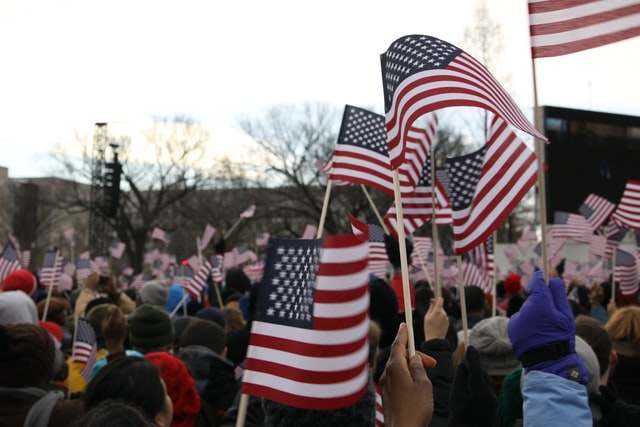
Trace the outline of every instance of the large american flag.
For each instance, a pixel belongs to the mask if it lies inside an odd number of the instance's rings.
[[[636,0],[556,0],[550,1],[528,0],[532,56],[534,58],[560,56],[620,41],[640,35],[640,2]]]
[[[321,240],[273,239],[270,244],[266,264],[265,279],[259,293],[255,317],[252,326],[241,393],[262,397],[298,408],[329,410],[350,406],[362,398],[368,384],[369,278],[367,268],[369,247],[364,235],[334,235]]]
[[[387,280],[390,263],[386,250],[384,238],[385,233],[382,227],[376,224],[368,224],[354,217],[350,213],[349,217],[353,234],[362,234],[368,237],[369,243],[369,252],[368,269],[371,273],[380,278]]]
[[[97,346],[95,332],[89,321],[83,318],[77,318],[77,325],[76,338],[73,347],[72,354],[74,363],[81,363],[85,364],[81,371],[81,375],[85,381],[89,381],[91,371],[96,361],[97,355]]]
[[[612,215],[613,221],[617,223],[636,230],[640,229],[640,181],[629,179],[626,184],[622,197]]]
[[[8,242],[4,247],[1,255],[0,256],[0,282],[2,282],[7,275],[11,272],[15,270],[20,269],[20,265],[17,253],[12,243]]]
[[[452,221],[452,214],[449,201],[445,191],[436,179],[435,191],[434,195],[434,186],[431,185],[430,161],[428,159],[423,166],[422,173],[415,189],[411,194],[402,196],[402,206],[405,235],[410,235],[426,222],[432,218],[434,200],[436,205],[435,214],[436,224],[443,225],[450,225]],[[396,202],[394,202],[384,216],[384,221],[397,237],[398,226]]]
[[[476,152],[447,160],[450,182],[450,196],[453,215],[454,247],[457,255],[465,253],[485,240],[507,217],[537,181],[537,167],[535,154],[510,130],[505,121],[494,115],[489,131],[487,144]]]
[[[384,88],[387,136],[391,168],[396,169],[404,163],[407,136],[409,128],[419,117],[430,112],[447,107],[464,106],[478,107],[486,109],[501,117],[515,127],[543,140],[548,140],[531,125],[510,96],[485,67],[472,57],[450,43],[433,37],[422,35],[408,35],[395,40],[386,52],[381,55],[382,73]]]
[[[384,116],[355,106],[346,105],[343,116],[342,124],[336,146],[331,160],[331,168],[328,173],[332,181],[345,181],[367,185],[386,193],[392,195],[394,191],[393,177],[389,157]],[[421,128],[413,126],[408,129],[406,162],[400,167],[399,174],[400,193],[404,195],[412,193],[417,183],[424,164],[428,156],[431,144],[435,137],[438,122],[436,115],[427,115],[425,127]]]
[[[40,271],[40,281],[43,286],[58,286],[59,277],[62,273],[64,258],[57,250],[46,251],[43,258],[42,267]]]
[[[583,215],[594,231],[598,230],[602,224],[606,222],[616,206],[614,203],[605,198],[592,193],[587,195],[584,201],[578,209],[578,212]]]

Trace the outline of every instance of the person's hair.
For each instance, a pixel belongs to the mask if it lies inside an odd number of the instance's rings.
[[[524,304],[525,300],[521,295],[517,294],[510,297],[508,302],[507,305],[506,313],[506,317],[510,318],[511,316],[519,311],[523,304]]]
[[[146,359],[134,356],[127,356],[108,362],[87,385],[82,397],[84,404],[85,410],[89,411],[103,401],[110,399],[121,399],[132,403],[140,407],[146,416],[152,419],[161,411],[165,404],[165,390],[159,372],[156,367]]]
[[[627,306],[617,309],[606,323],[605,328],[611,337],[614,343],[614,348],[619,351],[615,342],[623,342],[627,343],[635,353],[640,353],[640,307],[636,306]]]
[[[464,289],[464,293],[467,313],[476,311],[481,310],[485,308],[485,293],[480,287],[476,286],[466,286]]]
[[[610,356],[612,348],[612,341],[603,324],[598,320],[588,315],[578,315],[575,321],[576,331],[576,335],[580,336],[593,350],[598,360],[600,371],[600,377],[606,371],[609,365]]]
[[[224,330],[221,326],[214,322],[197,318],[194,318],[183,331],[180,338],[179,343],[182,348],[191,345],[198,345],[206,347],[221,355],[226,345],[226,336]]]
[[[230,334],[228,333],[234,332],[240,330],[245,326],[246,322],[243,316],[242,312],[234,308],[228,307],[223,307],[222,310],[226,320],[225,333]]]
[[[589,295],[589,303],[593,306],[598,306],[603,304],[604,298],[604,291],[601,286],[596,284],[590,292]]]
[[[115,425],[123,427],[152,427],[155,425],[144,412],[143,410],[132,403],[121,399],[107,399],[100,402],[84,414],[74,426],[77,427],[106,427]]]

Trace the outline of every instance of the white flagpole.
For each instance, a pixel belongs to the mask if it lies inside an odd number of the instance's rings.
[[[456,259],[458,270],[458,295],[461,307],[460,308],[463,327],[464,341],[465,345],[465,349],[468,348],[468,323],[466,309],[466,299],[464,291],[463,277],[461,256],[457,254]]]
[[[436,221],[436,205],[435,190],[436,186],[435,179],[435,155],[434,144],[431,144],[430,155],[430,169],[431,175],[432,197],[432,242],[434,266],[435,285],[433,283],[435,297],[442,297],[442,292],[438,261],[438,233]]]
[[[379,222],[385,233],[385,234],[389,235],[390,233],[388,228],[384,222],[384,221],[376,207],[368,191],[364,185],[365,184],[360,184],[361,188],[367,199]]]
[[[326,189],[325,190],[325,195],[320,220],[318,225],[316,238],[321,238],[323,233],[324,224],[326,219],[326,215],[328,207],[331,190],[332,185],[332,181],[328,180]]]

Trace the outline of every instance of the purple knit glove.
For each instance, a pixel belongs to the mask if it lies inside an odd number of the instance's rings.
[[[575,320],[566,295],[563,281],[558,278],[550,278],[549,286],[545,283],[542,271],[536,271],[529,285],[529,296],[519,311],[510,318],[507,329],[515,354],[523,363],[527,371],[536,370],[554,374],[586,385],[588,380],[585,366],[582,360],[575,352]]]

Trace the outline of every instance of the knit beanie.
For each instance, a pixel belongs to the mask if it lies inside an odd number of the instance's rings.
[[[63,338],[63,332],[61,326],[56,323],[48,321],[39,321],[40,326],[46,329],[54,342],[54,347],[58,350],[60,349],[62,344]]]
[[[196,311],[195,317],[198,318],[211,321],[216,323],[223,328],[227,327],[226,326],[226,319],[223,312],[219,308],[215,307],[208,307],[200,309],[197,313]]]
[[[468,339],[470,345],[477,349],[479,354],[482,367],[486,370],[489,375],[496,376],[505,376],[522,365],[517,358],[513,350],[512,345],[507,333],[507,326],[509,319],[502,316],[496,316],[484,319],[477,323],[469,331]]]
[[[147,304],[143,304],[134,311],[129,320],[129,339],[132,347],[142,350],[154,350],[163,348],[170,345],[173,340],[173,324],[168,314],[163,307]]]
[[[512,273],[507,275],[504,281],[504,287],[506,292],[512,295],[519,294],[522,288],[521,278],[518,274]]]
[[[53,340],[45,329],[38,324],[18,323],[11,324],[0,324],[0,386],[9,387],[18,387],[41,386],[51,378],[55,359],[55,349]]]
[[[147,353],[144,357],[150,361],[158,370],[161,377],[165,383],[167,392],[173,403],[173,416],[172,427],[182,427],[193,426],[201,406],[201,400],[195,387],[195,383],[184,362],[177,357],[165,352],[154,352]]]
[[[26,293],[19,291],[9,291],[0,293],[0,323],[28,323],[37,324],[39,319],[35,302]]]
[[[157,305],[163,307],[167,304],[168,296],[168,286],[164,281],[160,280],[155,280],[153,281],[149,281],[144,283],[140,289],[139,294],[140,298],[144,304],[150,304]]]
[[[9,273],[2,282],[2,290],[5,291],[20,290],[30,296],[34,295],[37,288],[37,283],[36,278],[29,270],[23,269],[18,269]]]
[[[587,342],[579,336],[576,335],[575,340],[575,348],[576,352],[582,359],[585,365],[587,372],[588,379],[587,388],[587,392],[588,394],[596,392],[598,389],[600,381],[600,369],[596,354]]]

